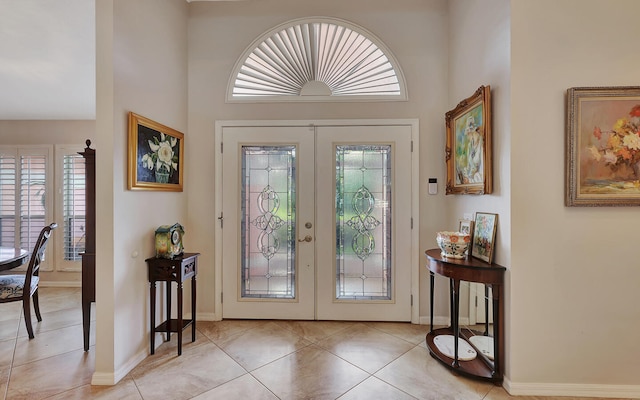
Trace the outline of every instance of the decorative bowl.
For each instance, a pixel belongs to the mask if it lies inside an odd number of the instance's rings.
[[[441,250],[441,254],[445,257],[456,258],[461,259],[467,257],[467,252],[471,243],[471,235],[460,232],[442,231],[437,233],[436,240],[438,245]]]

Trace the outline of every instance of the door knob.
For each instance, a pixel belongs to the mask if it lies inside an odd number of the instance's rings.
[[[314,239],[309,235],[306,235],[305,238],[301,239],[298,239],[298,242],[310,242]]]

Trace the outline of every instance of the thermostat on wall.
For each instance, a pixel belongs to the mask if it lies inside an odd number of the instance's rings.
[[[435,178],[429,178],[428,181],[428,193],[432,195],[438,194],[437,193],[437,179]]]

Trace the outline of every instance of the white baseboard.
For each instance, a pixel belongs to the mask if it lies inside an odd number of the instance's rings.
[[[434,316],[434,326],[449,326],[451,321],[450,317],[446,316]],[[419,325],[430,325],[430,316],[421,316],[419,319]],[[469,318],[465,317],[459,319],[459,325],[469,325]]]
[[[617,385],[595,384],[574,384],[552,383],[523,383],[511,382],[506,376],[502,385],[508,393],[513,396],[551,396],[574,397],[614,398],[623,398],[636,399],[640,398],[640,385]]]
[[[219,317],[217,313],[197,313],[197,317],[196,320],[199,321],[221,321],[222,319],[223,318]]]
[[[81,281],[44,281],[40,280],[39,282],[39,286],[42,287],[70,287],[74,288],[83,286]]]
[[[127,376],[128,373],[147,357],[150,356],[146,349],[139,352],[129,359],[129,361],[114,372],[102,372],[96,371],[92,376],[91,384],[96,385],[109,386],[117,384],[120,380]]]

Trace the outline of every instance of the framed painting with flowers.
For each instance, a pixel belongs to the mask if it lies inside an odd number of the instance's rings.
[[[625,206],[640,205],[640,87],[578,87],[568,89],[567,96],[566,165],[565,202],[566,206]]]
[[[183,191],[184,140],[184,135],[173,129],[134,113],[130,111],[128,133],[129,137],[128,154],[128,190]]]

